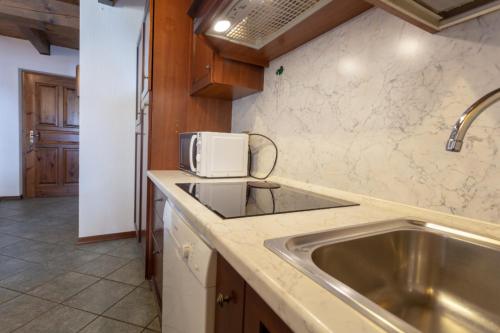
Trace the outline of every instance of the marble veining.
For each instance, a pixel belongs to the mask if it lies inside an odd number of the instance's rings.
[[[458,215],[500,223],[500,153],[500,105],[493,106],[479,117],[469,131],[461,153],[445,152],[445,145],[452,126],[463,111],[482,95],[500,86],[500,13],[493,13],[432,35],[378,9],[373,9],[272,62],[265,74],[264,92],[233,102],[233,132],[248,130],[268,135],[276,140],[280,153],[275,175]],[[269,154],[262,153],[255,164],[258,171],[265,172],[267,165],[264,161]],[[280,64],[286,69],[281,77],[273,74]]]

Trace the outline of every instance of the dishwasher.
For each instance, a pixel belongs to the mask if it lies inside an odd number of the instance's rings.
[[[163,213],[164,231],[162,319],[162,333],[214,333],[215,301],[216,263],[216,251],[204,240],[200,237],[196,231],[167,199]]]

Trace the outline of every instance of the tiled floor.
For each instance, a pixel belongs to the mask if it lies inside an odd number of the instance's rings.
[[[121,332],[160,332],[160,327],[155,302],[148,284],[143,278],[144,272],[141,250],[134,239],[103,242],[86,245],[76,245],[78,230],[78,204],[76,198],[44,198],[15,201],[0,201],[0,333],[9,332],[29,332],[66,333],[77,332],[92,333],[103,332],[108,333]]]

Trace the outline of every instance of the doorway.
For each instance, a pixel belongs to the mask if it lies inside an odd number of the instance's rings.
[[[79,105],[75,78],[32,72],[22,71],[22,134],[23,156],[23,196],[27,198],[63,196],[78,196],[79,168]]]

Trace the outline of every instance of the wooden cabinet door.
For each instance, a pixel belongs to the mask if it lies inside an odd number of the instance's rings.
[[[234,100],[263,90],[264,68],[258,66],[223,58],[214,51],[206,41],[204,35],[193,35],[192,46],[191,73],[191,95],[228,100]]]
[[[79,103],[76,88],[76,80],[72,78],[27,72],[23,72],[23,132],[24,172],[24,197],[78,195],[79,169]]]
[[[217,303],[215,313],[215,333],[239,333],[243,332],[244,302],[245,304],[245,282],[241,276],[227,263],[222,256],[218,255],[217,262],[217,280],[216,293]]]
[[[203,39],[203,37],[198,35],[193,35],[192,52],[191,74],[192,82],[192,90],[197,90],[201,87],[205,86],[211,83],[211,78],[214,62],[214,52],[207,44]]]
[[[294,333],[275,313],[255,291],[250,286],[246,285],[245,294],[245,306],[244,333]]]

